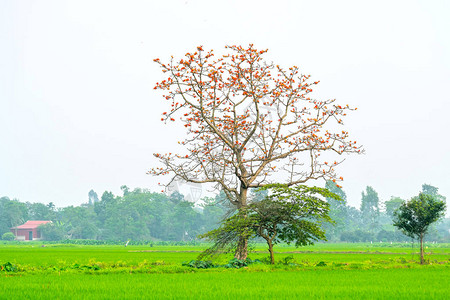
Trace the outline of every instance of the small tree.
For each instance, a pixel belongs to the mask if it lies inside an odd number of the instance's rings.
[[[325,232],[321,227],[321,221],[332,222],[329,216],[329,204],[318,196],[340,200],[339,196],[323,188],[302,186],[288,187],[287,185],[275,184],[262,188],[265,190],[270,189],[271,193],[262,200],[251,203],[245,211],[240,211],[235,215],[225,220],[221,227],[202,236],[215,242],[214,246],[204,253],[211,254],[227,247],[229,249],[237,246],[240,236],[246,236],[247,238],[258,237],[262,237],[267,243],[272,265],[275,262],[274,257],[273,246],[282,241],[288,243],[294,242],[296,246],[301,246],[311,244],[318,240],[326,240],[325,236]]]
[[[163,163],[161,167],[152,169],[149,173],[155,175],[172,174],[172,178],[197,183],[208,183],[225,192],[229,201],[239,210],[245,211],[249,203],[248,198],[249,189],[262,187],[275,181],[272,177],[274,173],[291,187],[314,179],[343,180],[335,172],[335,166],[341,162],[326,159],[323,153],[361,153],[362,148],[349,138],[349,133],[339,128],[347,112],[353,110],[347,105],[339,105],[333,100],[316,100],[310,95],[318,81],[312,82],[309,75],[302,74],[299,67],[295,66],[285,69],[262,58],[268,50],[258,50],[249,44],[249,48],[234,46],[225,47],[228,53],[216,58],[213,51],[205,51],[200,46],[194,53],[187,53],[183,59],[177,60],[173,58],[167,63],[154,59],[168,75],[166,79],[156,84],[155,88],[165,92],[164,98],[170,102],[169,111],[163,113],[162,122],[181,120],[186,130],[185,139],[179,142],[187,150],[183,153],[153,154]],[[247,239],[242,236],[235,254],[236,258],[245,259],[247,255]]]
[[[427,232],[430,225],[435,222],[443,216],[446,208],[445,202],[437,199],[431,195],[420,193],[419,196],[412,198],[410,201],[402,203],[400,207],[394,212],[394,221],[393,225],[397,227],[406,235],[412,238],[418,238],[420,241],[420,263],[424,264],[424,259],[423,242],[424,236]]]

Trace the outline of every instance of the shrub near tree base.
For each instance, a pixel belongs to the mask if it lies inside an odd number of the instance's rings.
[[[239,260],[235,258],[231,259],[227,264],[223,265],[216,265],[209,261],[193,260],[189,262],[183,262],[182,264],[183,266],[187,266],[193,268],[201,269],[216,268],[222,267],[227,268],[234,268],[238,269],[244,267],[246,267],[251,264],[256,263],[261,263],[261,261],[257,259],[253,260],[249,258],[248,258],[244,260]]]

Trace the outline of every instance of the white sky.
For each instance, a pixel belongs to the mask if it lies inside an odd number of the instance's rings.
[[[441,194],[450,198],[450,147],[448,131],[450,127],[450,1],[394,1],[191,1],[28,1],[0,0],[0,195],[32,202],[53,202],[58,206],[77,205],[88,201],[88,192],[92,188],[100,195],[107,189],[119,194],[121,185],[161,190],[155,186],[161,179],[146,175],[146,171],[157,164],[151,153],[172,149],[183,131],[177,124],[168,126],[158,121],[167,104],[151,88],[163,76],[153,58],[167,59],[171,54],[179,57],[199,45],[221,51],[226,44],[254,44],[258,49],[269,48],[267,58],[285,67],[297,65],[322,83],[316,88],[316,98],[337,98],[338,102],[359,107],[346,121],[346,130],[366,148],[366,155],[349,157],[337,171],[346,180],[342,183],[350,204],[359,207],[360,195],[367,185],[373,186],[384,202],[394,195],[407,199],[419,193],[423,182],[439,187]]]

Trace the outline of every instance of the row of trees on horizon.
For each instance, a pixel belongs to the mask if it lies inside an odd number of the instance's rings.
[[[232,214],[234,210],[226,199],[226,195],[222,192],[214,197],[203,197],[200,206],[195,205],[178,192],[168,195],[138,188],[131,190],[126,186],[122,186],[122,196],[115,195],[111,192],[105,191],[100,198],[92,189],[89,193],[89,202],[81,205],[58,208],[52,203],[47,204],[24,202],[6,197],[0,198],[0,235],[10,231],[11,227],[18,226],[29,220],[51,220],[52,224],[43,226],[43,235],[46,240],[81,239],[112,240],[116,241],[141,240],[186,241],[197,239],[197,236],[218,227],[223,218]],[[322,225],[326,232],[327,239],[332,242],[403,241],[411,240],[392,225],[393,213],[405,200],[395,196],[382,203],[375,189],[369,186],[362,193],[360,209],[348,205],[346,193],[329,180],[325,187],[342,198],[342,201],[327,199],[330,206],[330,216],[336,224],[325,223]],[[434,225],[427,237],[429,241],[450,242],[450,219],[448,218]],[[438,193],[438,188],[425,183],[422,187],[422,193],[431,195],[445,201],[445,197]],[[266,196],[266,191],[251,193],[251,201],[258,201]]]

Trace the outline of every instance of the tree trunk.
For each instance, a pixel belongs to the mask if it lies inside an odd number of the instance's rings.
[[[273,245],[271,241],[272,240],[267,240],[267,241],[269,248],[269,250],[268,248],[270,254],[271,264],[275,264],[274,257],[273,249]]]
[[[421,233],[420,236],[420,264],[424,264],[424,256],[423,241],[423,233]]]
[[[241,260],[245,260],[247,258],[248,254],[248,234],[244,234],[239,237],[239,239],[234,258]],[[240,196],[238,209],[241,210],[246,209],[247,205],[247,194],[248,190],[247,188],[243,188],[241,184],[240,192]],[[244,214],[244,218],[248,215]],[[243,231],[246,232],[246,230]]]
[[[244,260],[247,258],[248,254],[248,237],[246,236],[241,236],[239,239],[238,245],[235,254],[235,258],[240,260]]]

